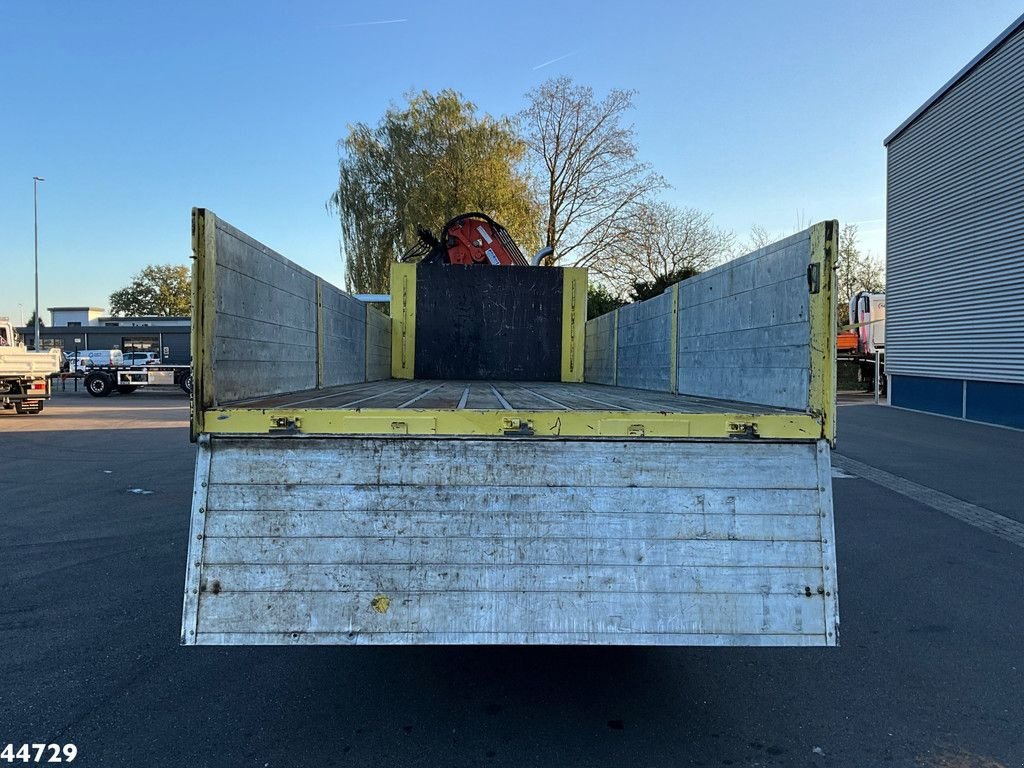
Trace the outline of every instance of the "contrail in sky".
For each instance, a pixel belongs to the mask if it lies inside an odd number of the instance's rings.
[[[385,20],[349,23],[338,25],[341,27],[356,27],[378,25],[394,24],[407,22],[409,19],[404,18],[400,19]]]
[[[534,71],[547,66],[554,63],[558,62],[578,53],[578,51],[573,51],[563,55],[547,61],[535,66],[532,68]]]

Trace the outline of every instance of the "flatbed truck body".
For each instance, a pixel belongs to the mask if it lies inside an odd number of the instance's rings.
[[[586,322],[586,273],[577,269],[397,265],[392,272],[390,316],[353,298],[201,208],[193,211],[193,438],[198,442],[181,637],[184,644],[414,644],[837,645],[839,629],[830,460],[835,414],[832,279],[838,225],[829,221],[674,286],[663,295]],[[492,327],[467,329],[463,321],[481,307],[496,318]],[[474,286],[474,296],[432,294],[445,282]],[[508,283],[508,293],[492,296],[487,281]],[[550,330],[536,343],[523,331]]]
[[[191,365],[177,365],[153,364],[130,366],[92,366],[85,372],[83,384],[91,396],[98,397],[105,397],[115,391],[121,394],[131,394],[141,387],[158,386],[171,386],[178,387],[187,394],[191,394],[192,380]]]

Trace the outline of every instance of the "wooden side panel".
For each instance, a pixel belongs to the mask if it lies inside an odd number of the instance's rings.
[[[616,385],[616,342],[617,312],[614,311],[587,321],[585,328],[585,382],[607,385]]]
[[[321,281],[321,312],[322,386],[327,387],[365,381],[367,331],[366,326],[367,306],[334,286]]]
[[[810,405],[811,322],[807,270],[811,260],[811,230],[807,230],[678,284],[677,388],[680,393],[806,410]]]
[[[626,305],[618,310],[617,365],[617,382],[619,386],[667,392],[671,391],[672,377],[671,370],[672,346],[673,291],[669,291],[646,301]]]
[[[202,516],[202,546],[192,547],[202,564],[188,571],[185,623],[196,633],[183,641],[204,644],[314,643],[515,643],[769,645],[827,645],[836,643],[835,578],[829,503],[828,445],[815,443],[394,439],[214,438],[192,517]]]

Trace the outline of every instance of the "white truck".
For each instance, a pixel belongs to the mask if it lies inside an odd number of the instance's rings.
[[[193,436],[198,445],[180,640],[185,644],[552,644],[834,646],[840,637],[829,450],[835,434],[835,312],[832,287],[839,226],[831,220],[673,286],[665,294],[586,322],[586,270],[523,266],[393,265],[389,315],[358,301],[203,209],[193,210]]]
[[[850,298],[849,305],[849,329],[837,334],[837,356],[839,360],[852,362],[858,365],[860,381],[870,381],[874,383],[876,394],[885,393],[887,379],[884,374],[886,298],[885,293],[872,293],[868,291],[860,291]]]
[[[858,340],[858,351],[866,357],[872,357],[877,353],[884,353],[885,339],[886,297],[884,293],[872,293],[868,291],[860,291],[851,298],[849,309],[849,322],[856,332]]]
[[[4,409],[15,409],[18,414],[39,414],[43,409],[44,402],[51,397],[50,376],[61,372],[62,355],[59,349],[40,351],[30,351],[20,342],[9,318],[0,318],[0,402]]]

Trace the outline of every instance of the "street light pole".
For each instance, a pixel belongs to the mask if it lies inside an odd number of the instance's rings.
[[[34,330],[34,347],[37,352],[42,348],[40,333],[39,294],[38,248],[38,210],[37,193],[38,183],[45,181],[42,177],[34,176],[33,181],[34,207],[34,241],[35,263],[35,307]]]

